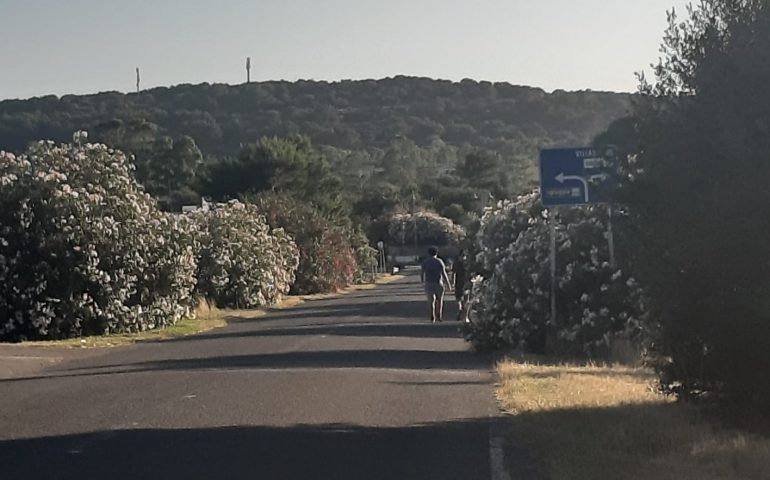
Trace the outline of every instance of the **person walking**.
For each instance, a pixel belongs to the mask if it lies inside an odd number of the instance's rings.
[[[460,250],[457,258],[452,266],[453,276],[454,292],[458,307],[458,313],[457,320],[460,321],[463,317],[465,302],[467,275],[465,261],[465,255],[463,250]]]
[[[429,257],[422,262],[421,277],[425,292],[427,296],[431,314],[430,318],[433,323],[442,321],[443,302],[444,292],[444,285],[451,287],[444,262],[438,256],[438,249],[431,246],[428,250]]]

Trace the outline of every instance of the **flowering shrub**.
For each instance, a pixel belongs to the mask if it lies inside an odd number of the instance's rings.
[[[415,226],[417,231],[417,243],[421,245],[457,245],[465,236],[464,229],[449,219],[432,212],[423,211],[414,214],[398,213],[388,218],[387,229],[390,243],[400,244],[411,243],[415,241]]]
[[[199,254],[197,293],[214,302],[221,308],[252,308],[277,303],[294,282],[299,254],[295,243],[283,229],[271,229],[255,205],[232,201],[226,204],[215,206],[211,211],[197,211],[190,215],[196,225],[195,239]]]
[[[367,236],[360,230],[349,230],[348,236],[356,261],[357,268],[354,279],[354,283],[364,283],[371,278],[369,274],[377,264],[377,260],[378,250],[370,246]]]
[[[288,196],[271,193],[263,193],[251,199],[273,228],[284,228],[294,239],[299,250],[299,265],[297,269],[295,282],[292,286],[291,293],[298,294],[305,294],[334,291],[349,285],[353,282],[359,268],[354,250],[351,245],[349,229],[334,225],[309,204],[297,200]]]
[[[549,217],[552,213],[539,206],[539,196],[534,193],[519,198],[516,202],[501,205],[485,214],[475,244],[477,269],[485,275],[476,306],[476,322],[466,326],[466,336],[480,350],[508,345],[547,353],[598,355],[606,354],[614,334],[640,335],[644,311],[641,291],[633,278],[621,270],[612,267],[608,261],[605,214],[595,207],[563,209],[558,215],[556,233],[557,259],[557,325],[550,325],[550,300]]]
[[[155,203],[133,179],[131,164],[124,154],[102,145],[55,145],[51,142],[38,142],[21,156],[0,151],[0,340],[52,339],[89,334],[139,331],[170,324],[191,313],[195,266],[195,256],[190,243],[190,233],[184,221],[160,212]]]
[[[490,208],[485,211],[474,239],[474,250],[479,254],[471,258],[472,270],[486,278],[491,278],[495,268],[504,257],[512,242],[523,232],[536,223],[543,213],[543,208],[538,201],[539,197],[537,191],[520,197],[514,202],[500,202],[496,208]]]

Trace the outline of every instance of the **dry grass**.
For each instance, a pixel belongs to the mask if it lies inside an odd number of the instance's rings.
[[[399,280],[404,277],[402,275],[388,274],[378,274],[374,283],[354,285],[344,288],[337,292],[305,295],[301,296],[302,299],[310,301],[334,298],[356,291],[360,291],[373,290],[379,285],[392,283]]]
[[[511,414],[511,443],[530,448],[539,462],[544,477],[555,480],[639,480],[644,479],[667,480],[770,479],[770,439],[733,430],[721,429],[700,414],[695,408],[673,403],[657,394],[652,386],[653,376],[648,370],[618,366],[550,365],[515,362],[508,360],[497,365],[501,381],[497,394],[502,407]]]

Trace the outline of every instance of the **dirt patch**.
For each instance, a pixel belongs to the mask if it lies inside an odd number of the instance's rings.
[[[5,379],[31,376],[65,360],[73,360],[102,354],[98,350],[88,349],[64,349],[56,347],[34,347],[23,345],[0,344],[0,379]]]

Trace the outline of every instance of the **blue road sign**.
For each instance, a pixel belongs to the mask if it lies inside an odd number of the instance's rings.
[[[575,148],[573,149],[545,149],[540,151],[540,182],[542,203],[546,206],[569,205],[578,205],[607,202],[605,189],[610,179],[611,164],[615,149],[609,148],[603,153],[593,148]]]

